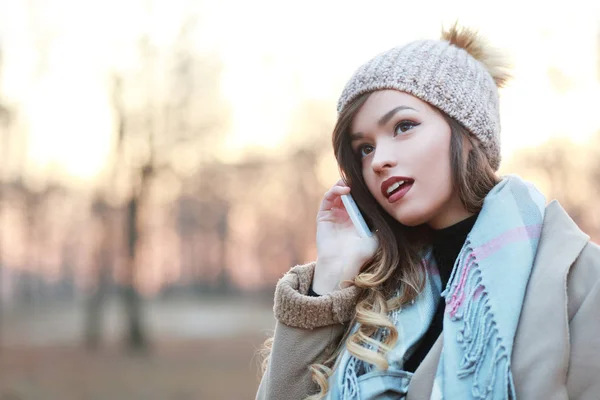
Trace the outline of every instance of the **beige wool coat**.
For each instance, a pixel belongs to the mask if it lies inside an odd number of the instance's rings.
[[[556,200],[547,206],[538,250],[529,282],[516,334],[512,357],[512,370],[518,399],[562,400],[567,399],[600,400],[600,246],[589,241],[589,237],[580,230]],[[318,391],[318,387],[311,379],[309,365],[322,360],[336,347],[353,313],[358,290],[352,287],[315,298],[306,296],[312,280],[315,264],[293,267],[277,284],[274,310],[277,320],[272,348],[267,369],[262,378],[256,398],[262,400],[302,399]],[[437,341],[414,374],[409,387],[407,400],[429,400],[442,346],[442,334]]]

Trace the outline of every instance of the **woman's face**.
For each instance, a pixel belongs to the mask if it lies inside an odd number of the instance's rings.
[[[350,130],[353,150],[361,160],[363,177],[370,192],[380,205],[395,219],[406,226],[415,226],[426,223],[436,230],[449,226],[466,218],[471,215],[464,208],[453,188],[450,158],[451,129],[442,116],[426,103],[408,94],[394,90],[383,90],[372,93],[353,119]]]

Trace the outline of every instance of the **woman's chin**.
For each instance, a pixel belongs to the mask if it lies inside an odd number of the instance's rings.
[[[414,221],[410,220],[412,221],[404,222],[400,221],[401,224],[408,227],[416,227],[421,225],[425,222],[420,222]]]
[[[404,226],[415,227],[423,224],[427,222],[427,219],[423,213],[407,212],[397,212],[393,217]]]

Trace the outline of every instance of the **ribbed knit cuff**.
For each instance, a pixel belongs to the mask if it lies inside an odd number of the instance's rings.
[[[334,324],[347,322],[353,317],[359,292],[359,288],[352,286],[317,297],[306,296],[312,283],[314,273],[315,263],[305,264],[293,268],[281,278],[277,285],[275,293],[274,313],[279,322],[292,327],[311,329]]]

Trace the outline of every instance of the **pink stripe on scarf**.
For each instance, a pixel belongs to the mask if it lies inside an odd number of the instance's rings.
[[[470,253],[467,258],[465,262],[465,267],[462,269],[459,283],[455,290],[449,303],[450,308],[449,313],[453,318],[460,306],[463,302],[465,297],[464,287],[470,270],[475,262],[471,260],[475,257],[473,253]]]
[[[507,244],[523,240],[540,237],[542,224],[520,227],[510,230],[495,238],[489,242],[473,250],[467,258],[461,271],[460,281],[455,290],[448,305],[447,311],[453,318],[465,299],[465,292],[464,287],[470,271],[475,262],[474,258],[481,260],[486,258]],[[482,286],[473,293],[476,300],[481,294],[484,288]]]
[[[520,227],[510,230],[495,238],[483,245],[473,250],[478,260],[482,260],[488,257],[507,244],[515,242],[540,237],[542,225],[540,224],[535,225]]]

